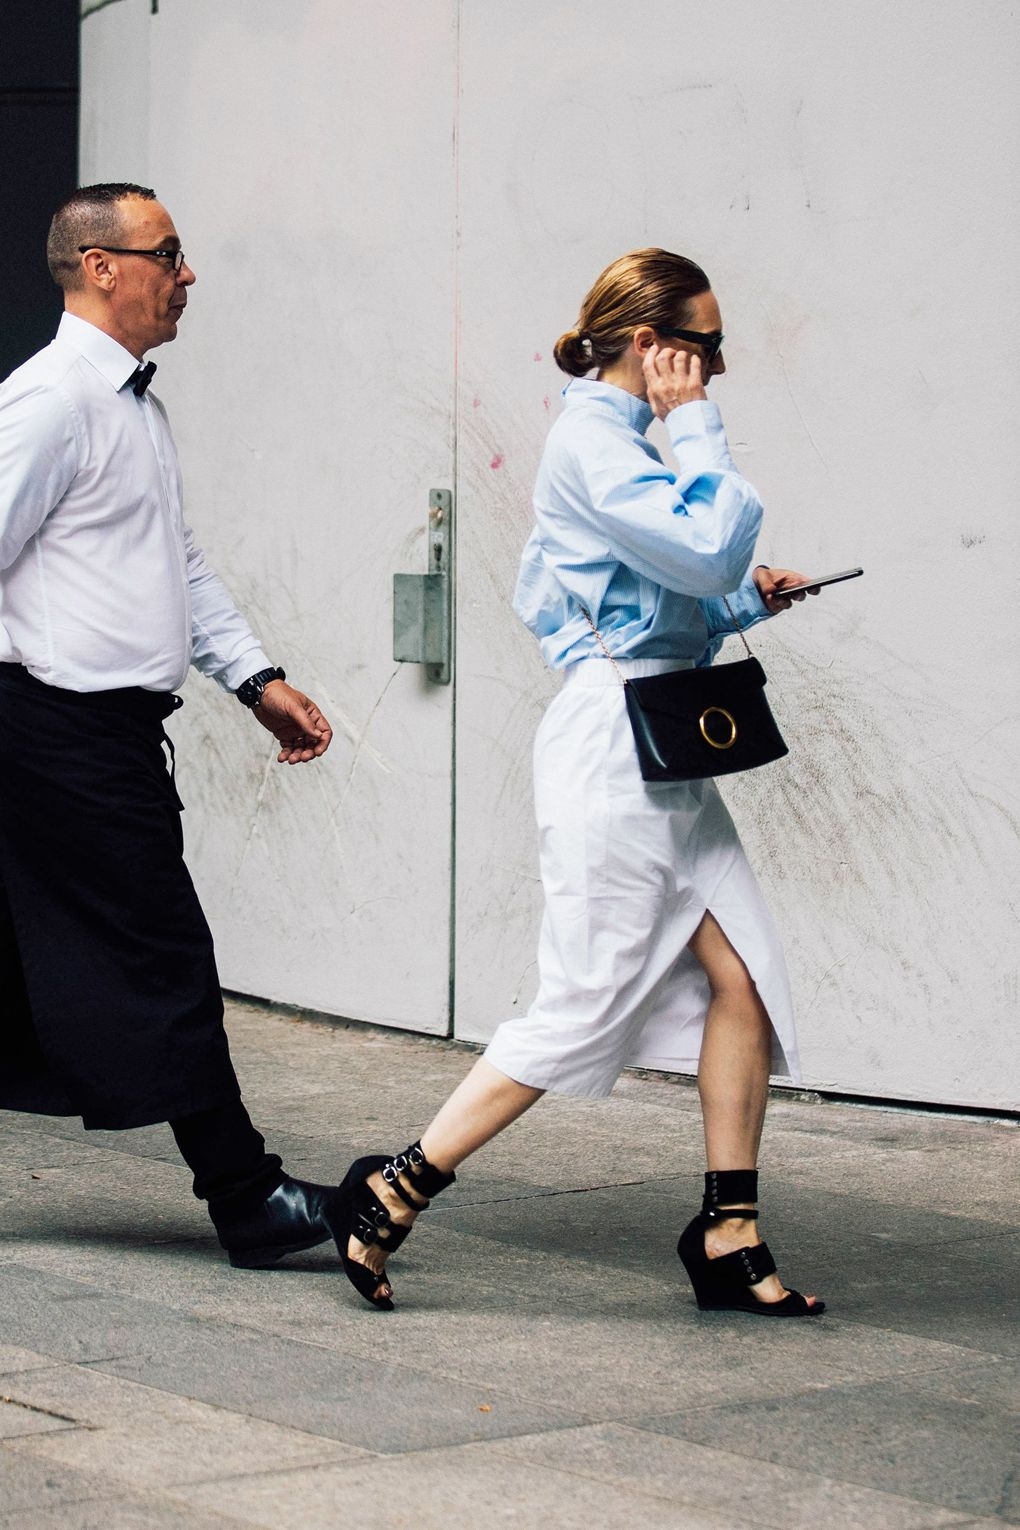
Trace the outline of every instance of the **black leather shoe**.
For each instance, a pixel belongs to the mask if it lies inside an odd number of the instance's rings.
[[[270,1268],[286,1256],[321,1244],[334,1237],[329,1218],[338,1194],[337,1188],[286,1177],[272,1193],[258,1201],[244,1200],[232,1207],[229,1199],[209,1203],[209,1211],[221,1244],[227,1253],[232,1266],[248,1269]]]

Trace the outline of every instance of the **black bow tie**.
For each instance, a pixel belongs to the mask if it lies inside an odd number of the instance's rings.
[[[141,363],[129,379],[132,385],[134,393],[140,397],[145,393],[157,369],[155,363],[149,362],[143,365]]]

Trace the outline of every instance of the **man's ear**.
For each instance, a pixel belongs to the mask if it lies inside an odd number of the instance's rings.
[[[97,249],[90,249],[82,255],[82,262],[87,284],[98,287],[105,291],[110,291],[115,283],[115,274],[109,263],[105,252]]]
[[[642,360],[650,348],[657,343],[655,332],[651,326],[643,325],[636,330],[632,338],[632,346]]]

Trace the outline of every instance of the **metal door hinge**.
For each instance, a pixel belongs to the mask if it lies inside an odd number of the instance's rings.
[[[425,664],[427,679],[440,684],[450,683],[452,670],[453,498],[451,490],[433,489],[429,495],[428,538],[428,572],[424,574],[394,574],[393,579],[393,656],[396,661]]]

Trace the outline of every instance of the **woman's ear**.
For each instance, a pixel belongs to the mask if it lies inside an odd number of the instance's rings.
[[[657,343],[654,329],[650,326],[644,325],[636,330],[632,338],[632,345],[641,360],[651,347]]]

